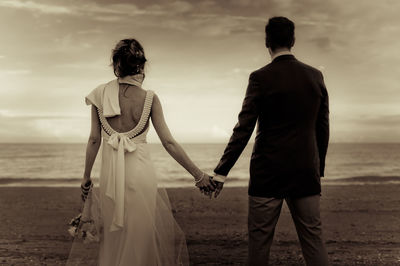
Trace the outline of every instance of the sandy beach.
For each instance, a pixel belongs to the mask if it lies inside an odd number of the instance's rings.
[[[400,185],[386,184],[384,185],[336,185],[324,186],[321,200],[322,220],[331,265],[400,265]],[[71,246],[71,238],[66,231],[68,221],[77,213],[79,206],[79,189],[71,188],[16,187],[10,188],[2,187],[0,191],[0,265],[64,265]],[[190,255],[191,265],[245,265],[247,254],[247,234],[246,230],[247,208],[247,188],[225,188],[218,200],[203,198],[195,189],[183,188],[181,189],[168,189],[176,219],[186,234],[187,242]],[[271,265],[304,265],[294,227],[285,204],[277,228],[271,254]]]

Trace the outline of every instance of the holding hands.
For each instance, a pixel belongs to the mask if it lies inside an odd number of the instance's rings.
[[[214,183],[211,176],[203,172],[202,172],[201,176],[195,178],[195,186],[199,188],[201,193],[202,193],[205,195],[210,197],[210,199],[213,191],[214,193],[216,185]]]
[[[214,197],[216,198],[220,193],[223,187],[224,182],[219,182],[215,180],[213,180],[213,177],[203,172],[201,176],[197,178],[195,178],[195,186],[199,188],[201,193],[203,193],[205,196],[212,197],[212,193],[214,192]]]

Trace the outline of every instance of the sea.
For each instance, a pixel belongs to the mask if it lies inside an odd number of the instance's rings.
[[[35,186],[70,187],[79,186],[83,176],[86,144],[44,144],[0,144],[0,187]],[[332,143],[329,147],[326,163],[326,171],[325,176],[322,180],[322,185],[355,185],[400,183],[400,144],[383,143]],[[154,166],[158,174],[158,185],[165,187],[186,187],[193,186],[193,177],[180,166],[164,149],[161,144],[147,144],[150,146],[151,156],[154,162]],[[224,150],[226,144],[182,144],[183,148],[200,169],[211,174]],[[253,145],[249,143],[229,175],[226,186],[247,186],[249,179],[249,164]],[[100,151],[92,172],[93,179],[98,183],[100,155]]]

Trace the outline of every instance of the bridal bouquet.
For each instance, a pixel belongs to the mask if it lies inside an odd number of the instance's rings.
[[[68,231],[71,236],[75,238],[75,240],[82,240],[83,244],[88,244],[94,242],[99,242],[102,229],[101,225],[100,212],[98,200],[97,196],[93,192],[93,185],[91,182],[86,186],[82,188],[82,199],[84,200],[84,204],[81,212],[69,222],[69,227]]]
[[[95,223],[94,220],[85,221],[81,220],[82,216],[82,212],[79,215],[72,219],[70,223],[69,224],[70,226],[68,230],[69,234],[74,237],[80,239],[82,239],[83,243],[86,244],[93,242],[99,242],[100,240],[99,232]]]

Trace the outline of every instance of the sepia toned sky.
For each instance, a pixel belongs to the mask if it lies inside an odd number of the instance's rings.
[[[400,15],[400,2],[395,0],[325,0],[284,0],[180,1],[138,0],[134,1],[78,0],[55,1],[51,0],[0,0],[0,142],[85,142],[88,136],[90,108],[85,105],[84,97],[95,87],[114,78],[110,64],[110,52],[118,40],[129,37],[137,38],[144,46],[148,62],[144,87],[156,91],[162,101],[166,118],[171,130],[179,142],[226,142],[236,121],[250,73],[270,62],[270,58],[264,46],[264,27],[269,17],[279,15],[288,17],[296,23],[296,42],[293,52],[298,59],[319,68],[323,73],[330,96],[332,142],[400,142]],[[148,137],[151,142],[158,141],[153,129]]]

